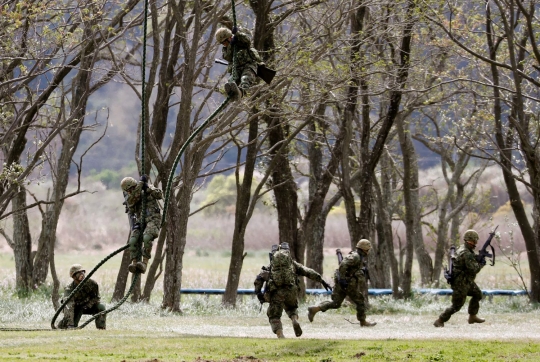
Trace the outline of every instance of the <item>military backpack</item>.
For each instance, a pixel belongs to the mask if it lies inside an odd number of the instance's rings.
[[[274,253],[271,264],[271,276],[270,278],[275,286],[280,287],[292,286],[296,284],[296,276],[294,264],[291,256],[289,250],[279,250]]]

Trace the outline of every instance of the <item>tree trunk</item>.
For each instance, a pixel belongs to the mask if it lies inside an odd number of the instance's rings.
[[[130,251],[127,249],[123,251],[122,256],[121,264],[118,271],[114,290],[113,295],[110,302],[116,302],[121,300],[124,296],[128,279],[129,272],[128,267],[131,261],[130,255]],[[128,241],[129,239],[129,233],[128,235]]]
[[[390,164],[388,155],[384,154],[381,158],[381,180],[380,185],[375,178],[374,183],[377,205],[377,225],[379,244],[381,244],[381,240],[385,242],[387,255],[383,260],[386,265],[391,277],[391,286],[394,298],[400,297],[399,290],[400,280],[399,276],[398,263],[394,249],[392,225],[392,216],[394,207],[392,203],[392,197],[393,191],[391,185]],[[389,277],[386,281],[390,281]]]
[[[256,164],[258,144],[257,144],[259,121],[258,116],[249,122],[248,142],[245,160],[244,173],[240,185],[240,162],[241,148],[238,148],[238,154],[237,165],[235,173],[236,177],[237,193],[235,216],[235,224],[232,241],[231,257],[228,274],[227,282],[222,301],[224,305],[233,307],[236,306],[237,293],[244,257],[244,241],[246,228],[250,217],[248,213],[250,202],[256,202],[256,200],[251,200],[251,190],[254,172]]]
[[[525,242],[531,277],[530,292],[530,298],[532,302],[540,303],[540,257],[539,252],[540,248],[539,244],[540,238],[540,221],[538,218],[538,212],[540,205],[539,193],[535,191],[534,196],[535,203],[534,206],[536,217],[534,220],[534,228],[530,225],[516,182],[512,173],[512,159],[513,137],[512,122],[508,122],[510,128],[505,136],[503,130],[501,98],[503,97],[500,90],[499,71],[496,65],[492,63],[490,64],[493,80],[494,105],[493,110],[495,121],[495,138],[499,151],[500,163],[502,167],[503,176],[508,192],[510,203]],[[486,33],[487,41],[490,52],[490,59],[496,61],[496,54],[495,41],[492,34],[492,25],[490,15],[490,9],[488,5],[487,10],[487,27],[488,31]],[[540,182],[531,178],[531,181],[535,181],[536,190],[540,187]],[[536,174],[540,171],[536,169]]]
[[[24,210],[14,214],[13,219],[13,248],[15,265],[16,283],[15,285],[19,298],[27,296],[32,288],[32,271],[31,248],[31,237],[27,212],[28,211]],[[21,209],[27,206],[26,201],[26,189],[22,185],[12,200],[12,209],[15,210]]]
[[[153,260],[146,274],[145,286],[143,292],[141,296],[141,301],[150,302],[151,293],[154,287],[157,280],[163,271],[157,273],[158,269],[162,265],[163,259],[163,250],[166,238],[166,234],[167,228],[163,227],[160,231],[156,248],[153,253],[154,255]]]
[[[165,274],[163,283],[164,293],[162,304],[162,308],[166,309],[173,312],[181,312],[180,306],[181,296],[180,292],[182,280],[183,258],[184,250],[186,242],[187,224],[189,212],[189,206],[190,202],[189,191],[181,187],[181,194],[179,198],[179,202],[177,207],[175,198],[171,197],[167,215],[166,214],[167,239],[167,248]]]
[[[400,119],[396,122],[403,160],[403,190],[405,209],[405,216],[404,221],[406,232],[407,243],[412,243],[415,250],[420,271],[421,282],[421,286],[429,286],[432,282],[433,264],[429,253],[426,251],[423,239],[420,214],[421,216],[421,211],[419,191],[419,183],[418,160],[410,134],[410,130],[404,119]]]

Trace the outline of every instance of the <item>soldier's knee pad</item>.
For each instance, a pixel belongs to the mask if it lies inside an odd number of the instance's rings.
[[[144,234],[143,237],[143,242],[146,243],[150,242],[154,240],[154,237],[152,235],[148,234]]]

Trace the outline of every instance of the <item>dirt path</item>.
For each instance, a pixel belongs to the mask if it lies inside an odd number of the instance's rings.
[[[300,320],[303,330],[303,335],[299,338],[330,339],[367,339],[372,340],[401,339],[458,339],[489,340],[529,339],[540,342],[540,326],[538,314],[511,314],[485,315],[486,322],[482,324],[468,325],[467,320],[467,314],[460,312],[446,324],[444,328],[435,328],[432,324],[436,317],[430,316],[387,316],[379,315],[369,316],[368,320],[377,322],[376,326],[369,328],[361,328],[348,322],[342,315],[317,314],[315,321],[311,323],[307,320],[307,316],[301,316]],[[108,323],[108,327],[112,329],[129,328],[137,333],[146,334],[150,331],[154,334],[172,335],[170,334],[234,337],[275,338],[268,324],[266,317],[262,312],[259,318],[250,317],[243,318],[233,317],[170,317],[147,320],[144,325],[139,323],[133,324],[122,321],[116,321],[112,318]],[[287,338],[295,338],[290,321],[287,317],[282,317],[284,333]],[[352,315],[348,319],[353,322],[356,318]]]

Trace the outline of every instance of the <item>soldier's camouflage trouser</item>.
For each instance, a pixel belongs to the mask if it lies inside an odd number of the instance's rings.
[[[452,305],[446,309],[439,317],[444,323],[449,320],[451,316],[457,312],[462,308],[466,301],[467,295],[472,297],[469,303],[468,309],[468,313],[472,315],[478,314],[479,310],[479,303],[482,298],[482,293],[476,283],[473,282],[469,283],[465,283],[456,285],[452,285],[453,291],[451,301],[452,301]]]
[[[282,324],[280,319],[284,310],[289,317],[292,318],[292,316],[298,315],[297,311],[298,305],[298,288],[295,286],[285,288],[281,288],[270,292],[270,297],[269,306],[267,310],[267,315],[273,332],[276,333],[278,329],[283,329]]]
[[[249,88],[256,84],[257,80],[256,70],[258,66],[255,64],[249,64],[237,69],[238,74],[239,78],[239,82],[237,82],[238,87],[245,91]]]
[[[153,241],[159,234],[160,227],[161,223],[161,218],[159,214],[150,216],[146,220],[146,227],[144,230],[143,234],[142,257],[150,259],[151,257],[151,253],[153,245]],[[139,239],[140,232],[139,228],[131,231],[131,235],[129,241],[130,259],[138,259],[141,253],[141,247]]]
[[[86,315],[94,315],[107,309],[104,304],[98,303],[89,308],[85,309],[81,307],[75,307],[74,314],[74,327],[78,327],[78,325],[83,314]],[[97,329],[106,329],[106,315],[101,315],[95,319],[95,324]],[[58,324],[58,328],[63,329],[68,328],[68,322],[67,318],[63,318]]]
[[[319,303],[318,306],[323,313],[329,309],[339,309],[347,295],[354,304],[355,304],[356,308],[356,316],[358,321],[366,321],[365,304],[365,300],[364,296],[361,291],[362,289],[362,280],[357,281],[357,280],[353,278],[345,290],[335,279],[335,285],[331,297],[332,301],[326,301]]]

